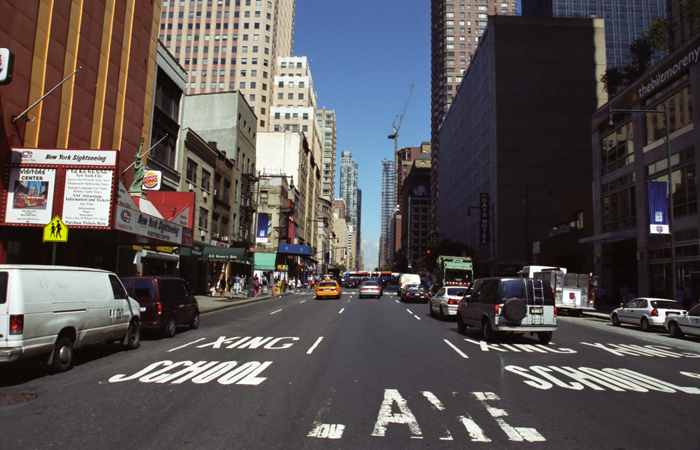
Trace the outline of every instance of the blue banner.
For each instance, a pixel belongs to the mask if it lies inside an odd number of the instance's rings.
[[[258,220],[256,238],[256,243],[262,243],[267,244],[268,238],[269,214],[265,213],[258,213]]]
[[[650,225],[650,234],[670,234],[668,218],[667,195],[667,182],[649,181],[648,186],[649,219]]]

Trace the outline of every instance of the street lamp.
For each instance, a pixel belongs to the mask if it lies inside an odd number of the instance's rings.
[[[635,110],[615,109],[609,108],[609,114],[608,125],[613,126],[613,113],[630,113],[653,114],[663,114],[665,119],[666,135],[667,164],[668,168],[669,198],[669,211],[668,215],[669,221],[669,229],[671,240],[671,298],[675,298],[676,292],[676,259],[675,254],[674,217],[674,210],[672,190],[672,167],[671,156],[670,133],[670,128],[668,110],[668,102],[664,102],[664,106],[663,110]]]

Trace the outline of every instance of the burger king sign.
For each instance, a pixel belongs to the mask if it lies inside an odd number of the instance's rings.
[[[142,187],[143,190],[156,190],[154,191],[160,190],[162,178],[162,171],[157,171],[149,170],[145,172]]]

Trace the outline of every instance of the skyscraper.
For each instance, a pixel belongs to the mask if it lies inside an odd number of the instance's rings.
[[[385,159],[382,162],[382,187],[381,208],[380,243],[378,258],[378,266],[381,268],[388,264],[390,256],[390,242],[389,237],[391,233],[390,227],[391,215],[394,209],[394,174],[394,161]]]
[[[316,114],[317,123],[322,137],[323,155],[322,180],[322,197],[332,200],[335,196],[336,148],[336,118],[333,110],[317,109]]]
[[[517,14],[517,1],[505,0],[472,4],[471,0],[431,0],[431,163],[432,167],[431,178],[431,226],[433,234],[437,232],[439,148],[438,133],[445,116],[448,111],[462,79],[463,74],[469,64],[480,38],[486,26],[489,15],[504,14]]]
[[[360,222],[359,211],[360,207],[359,190],[357,186],[358,178],[358,165],[352,156],[352,152],[348,151],[341,152],[340,185],[340,197],[345,201],[346,209],[346,217],[351,225],[356,235],[356,239],[353,245],[354,254],[359,256],[360,226]]]
[[[279,57],[292,55],[293,47],[295,0],[165,0],[162,7],[159,38],[188,73],[187,94],[223,92],[239,89],[259,119],[258,130],[263,131],[270,128],[266,116],[269,112],[270,101],[276,94],[272,81]]]

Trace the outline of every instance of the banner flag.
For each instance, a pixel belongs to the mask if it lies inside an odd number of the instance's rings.
[[[267,244],[268,238],[269,214],[265,213],[258,213],[258,220],[256,238],[256,243],[260,243]]]
[[[670,234],[668,218],[667,195],[667,182],[649,181],[648,186],[649,222],[650,220],[650,234]]]

